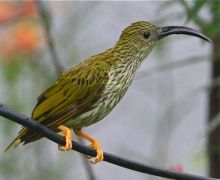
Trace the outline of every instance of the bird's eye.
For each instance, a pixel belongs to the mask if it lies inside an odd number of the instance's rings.
[[[150,32],[145,32],[147,31],[143,32],[143,36],[145,39],[149,38],[150,34]]]

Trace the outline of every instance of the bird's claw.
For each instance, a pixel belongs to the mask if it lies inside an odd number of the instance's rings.
[[[93,164],[99,163],[99,162],[103,161],[104,158],[103,151],[99,143],[97,142],[95,142],[90,145],[89,146],[90,148],[95,149],[97,153],[96,157],[86,156],[89,160],[90,158],[90,162]]]
[[[66,139],[66,143],[65,146],[59,145],[58,144],[58,149],[61,151],[68,151],[72,150],[72,141],[68,139]]]
[[[64,127],[61,126],[61,130],[65,131],[63,132],[61,132],[60,135],[65,138],[65,143],[64,147],[63,145],[58,145],[58,149],[61,151],[68,151],[72,150],[72,136],[71,132],[68,128]]]
[[[96,157],[93,157],[87,156],[85,157],[91,160],[89,161],[93,164],[95,164],[102,161],[104,158],[103,151],[99,142],[95,139],[82,132],[81,130],[77,131],[76,130],[76,134],[81,137],[87,140],[93,144],[89,145],[89,147],[95,149],[96,151]]]

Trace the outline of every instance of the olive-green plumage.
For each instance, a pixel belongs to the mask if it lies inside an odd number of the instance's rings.
[[[159,39],[159,35],[161,34],[161,29],[149,23],[142,21],[132,24],[123,31],[118,41],[113,48],[109,49],[102,53],[91,57],[72,68],[63,74],[61,76],[52,87],[48,89],[38,98],[38,102],[32,113],[32,118],[40,123],[53,130],[59,132],[57,127],[62,124],[77,130],[95,123],[99,121],[105,117],[123,97],[131,83],[135,72],[141,62],[145,59]],[[25,144],[36,140],[42,137],[42,136],[24,127],[19,133],[18,137],[9,145],[7,149],[13,145],[16,146],[22,142]]]

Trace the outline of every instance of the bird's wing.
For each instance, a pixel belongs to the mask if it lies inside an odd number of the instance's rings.
[[[61,76],[55,84],[47,90],[38,98],[38,102],[32,113],[32,118],[44,125],[48,127],[56,127],[66,122],[72,118],[78,117],[78,116],[91,109],[95,103],[99,100],[105,88],[105,86],[108,80],[108,75],[107,70],[105,66],[97,67],[95,69],[88,65],[81,65],[70,70]]]
[[[56,83],[48,89],[38,98],[38,102],[35,107],[32,113],[32,119],[33,119],[51,129],[58,131],[57,127],[62,124],[64,124],[69,120],[73,119],[93,108],[93,106],[100,98],[104,90],[108,80],[108,65],[100,61],[100,63],[82,63],[74,67],[65,73],[58,79]],[[25,127],[23,127],[16,138],[9,145],[5,151],[7,151],[11,146],[17,147],[20,143],[24,142],[24,144],[34,141],[42,137],[43,136]]]

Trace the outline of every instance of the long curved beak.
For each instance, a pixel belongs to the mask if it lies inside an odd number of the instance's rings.
[[[160,27],[159,30],[159,39],[163,38],[169,35],[176,34],[183,34],[197,37],[209,42],[211,42],[211,40],[207,37],[201,33],[193,29],[187,27],[179,26],[167,26],[165,27]]]

